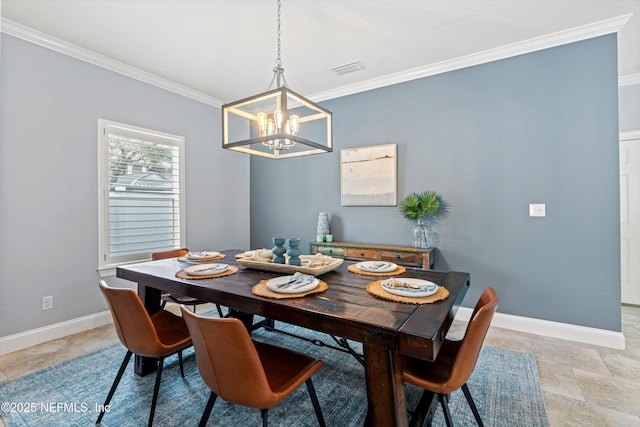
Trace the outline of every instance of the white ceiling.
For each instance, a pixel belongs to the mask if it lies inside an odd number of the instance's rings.
[[[471,64],[536,49],[538,42],[560,44],[568,37],[601,31],[612,23],[626,22],[619,32],[619,76],[640,76],[640,0],[282,0],[282,59],[288,86],[296,92],[316,100],[339,94],[347,88],[366,88],[373,83],[424,75]],[[191,91],[226,102],[267,90],[276,58],[276,0],[1,0],[3,31],[13,33],[24,26],[45,34],[39,38],[53,37],[54,45],[68,43],[174,83]],[[364,70],[338,76],[331,69],[355,61],[363,62]]]

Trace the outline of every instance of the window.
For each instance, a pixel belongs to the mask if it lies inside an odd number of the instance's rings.
[[[171,249],[184,246],[184,138],[99,119],[98,123],[99,199],[99,271],[111,269],[120,264],[148,260],[152,252]]]

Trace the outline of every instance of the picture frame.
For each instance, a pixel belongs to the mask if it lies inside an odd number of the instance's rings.
[[[340,150],[341,198],[341,206],[397,206],[397,144],[383,144],[381,145],[369,146],[345,149]]]

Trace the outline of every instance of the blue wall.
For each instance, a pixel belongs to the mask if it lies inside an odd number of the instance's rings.
[[[452,204],[451,216],[439,226],[440,243],[436,257],[436,269],[471,272],[472,287],[464,304],[472,306],[485,286],[495,286],[501,299],[499,312],[615,331],[621,331],[620,284],[617,60],[616,35],[610,35],[323,102],[334,115],[334,153],[279,161],[251,158],[251,247],[270,247],[273,235],[298,236],[306,243],[314,239],[318,211],[328,211],[336,240],[411,245],[411,225],[400,216],[397,207],[342,207],[340,203],[339,149],[390,143],[398,144],[398,200],[413,191],[436,190]],[[528,217],[529,203],[546,203],[546,218]]]
[[[249,183],[249,159],[221,149],[220,109],[213,107],[2,33],[0,84],[0,272],[0,337],[6,336],[107,310],[106,303],[98,288],[98,242],[97,125],[100,118],[184,136],[186,164],[186,245],[195,250],[248,247],[249,199],[247,190]],[[54,296],[54,308],[47,311],[41,311],[41,297]],[[232,195],[221,202],[221,187]],[[117,285],[136,286],[129,281]],[[116,279],[108,276],[107,281],[112,284]]]

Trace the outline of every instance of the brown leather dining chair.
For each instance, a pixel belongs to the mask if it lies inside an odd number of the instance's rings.
[[[432,394],[436,394],[442,406],[446,423],[448,427],[453,425],[448,405],[449,394],[461,387],[479,427],[484,425],[466,383],[473,372],[487,332],[498,304],[498,296],[493,288],[486,288],[477,302],[467,327],[463,338],[458,341],[445,339],[434,363],[404,355],[402,360],[404,381],[424,389],[422,397],[413,416],[420,412],[424,414],[428,409]]]
[[[304,354],[288,349],[252,340],[243,323],[237,318],[209,318],[196,314],[181,306],[182,313],[193,339],[197,364],[202,378],[211,391],[209,398],[198,426],[205,426],[218,396],[228,402],[248,407],[261,409],[263,427],[267,427],[268,409],[273,407],[284,399],[305,382],[320,426],[326,426],[311,378],[323,365],[322,361],[314,359]]]
[[[209,303],[206,301],[191,297],[173,293],[165,293],[161,295],[162,304],[161,308],[164,308],[167,302],[192,306],[195,313],[196,306]],[[180,248],[171,250],[151,253],[152,260],[156,260],[181,257],[186,256],[190,251],[186,248]],[[217,303],[216,305],[217,310],[220,317],[224,317],[221,307]]]
[[[163,367],[164,358],[178,352],[181,374],[184,378],[182,358],[182,350],[191,345],[191,340],[187,326],[182,318],[167,311],[162,310],[150,316],[135,291],[125,288],[117,288],[109,287],[104,281],[100,281],[99,287],[104,295],[111,312],[118,337],[123,345],[127,348],[127,352],[116,376],[102,408],[107,407],[111,400],[133,353],[137,355],[158,359],[158,364],[153,395],[148,424],[152,427]],[[105,413],[102,409],[95,424],[100,423]]]

